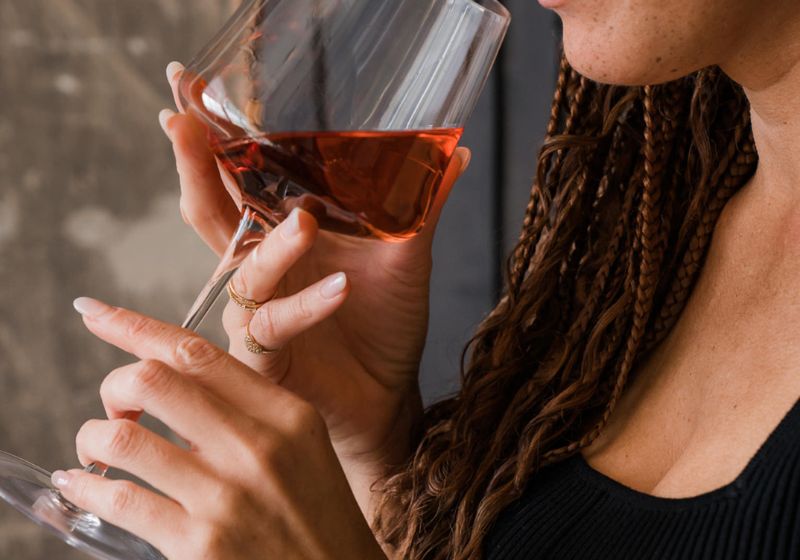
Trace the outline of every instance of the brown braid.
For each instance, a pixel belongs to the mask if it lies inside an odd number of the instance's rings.
[[[749,180],[757,162],[750,126],[749,108],[742,90],[714,67],[666,84],[641,88],[600,85],[580,76],[563,60],[520,241],[508,262],[508,284],[502,299],[486,318],[464,354],[461,392],[427,409],[414,456],[383,484],[383,500],[375,522],[376,533],[404,559],[445,560],[479,559],[485,537],[501,511],[520,496],[527,482],[544,466],[562,460],[591,444],[603,430],[638,363],[668,333],[682,311],[703,262],[714,227],[725,203]]]

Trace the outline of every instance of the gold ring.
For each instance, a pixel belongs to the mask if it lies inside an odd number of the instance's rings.
[[[259,355],[276,353],[280,350],[277,349],[269,349],[263,346],[256,341],[253,337],[250,332],[250,326],[248,322],[245,327],[245,338],[244,340],[246,348],[251,353]]]
[[[248,311],[254,312],[267,303],[270,300],[263,302],[259,302],[246,298],[237,292],[233,285],[233,279],[227,283],[227,291],[231,301],[232,301],[239,307]]]

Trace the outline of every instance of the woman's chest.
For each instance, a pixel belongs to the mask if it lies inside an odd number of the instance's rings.
[[[752,467],[736,483],[697,497],[684,499],[664,499],[643,494],[619,484],[594,470],[577,456],[546,469],[532,480],[522,497],[501,514],[486,540],[485,555],[486,560],[561,559],[642,559],[726,558],[787,560],[800,557],[800,525],[798,489],[800,485],[800,464],[797,451],[778,448]]]
[[[711,491],[729,483],[736,478],[793,407],[800,396],[800,358],[788,353],[773,352],[756,344],[726,344],[722,338],[698,338],[688,352],[671,352],[670,342],[658,350],[645,362],[620,400],[601,436],[583,452],[587,462],[595,469],[632,488],[657,496],[675,498],[689,497]]]

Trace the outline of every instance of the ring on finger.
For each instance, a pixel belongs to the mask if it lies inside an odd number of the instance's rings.
[[[251,353],[259,355],[268,354],[272,354],[277,352],[281,349],[270,349],[265,347],[256,341],[250,332],[250,326],[249,321],[245,327],[245,338],[244,340],[246,348]]]
[[[260,302],[247,298],[238,293],[238,292],[233,285],[233,279],[227,283],[227,290],[230,300],[234,302],[239,307],[248,311],[255,312],[272,299],[274,299],[274,296],[268,300]]]

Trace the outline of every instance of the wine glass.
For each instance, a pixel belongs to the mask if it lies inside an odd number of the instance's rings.
[[[508,26],[510,15],[497,0],[245,0],[222,30],[184,71],[178,87],[180,108],[206,124],[209,144],[219,160],[226,186],[243,211],[240,225],[214,274],[193,305],[182,326],[195,331],[243,259],[296,206],[314,214],[322,230],[398,243],[420,231],[465,124],[484,86]],[[50,529],[68,543],[104,560],[163,559],[152,545],[68,503],[50,484],[50,475],[43,469],[0,451],[0,497],[33,520]],[[86,470],[104,474],[104,467],[91,465]]]

